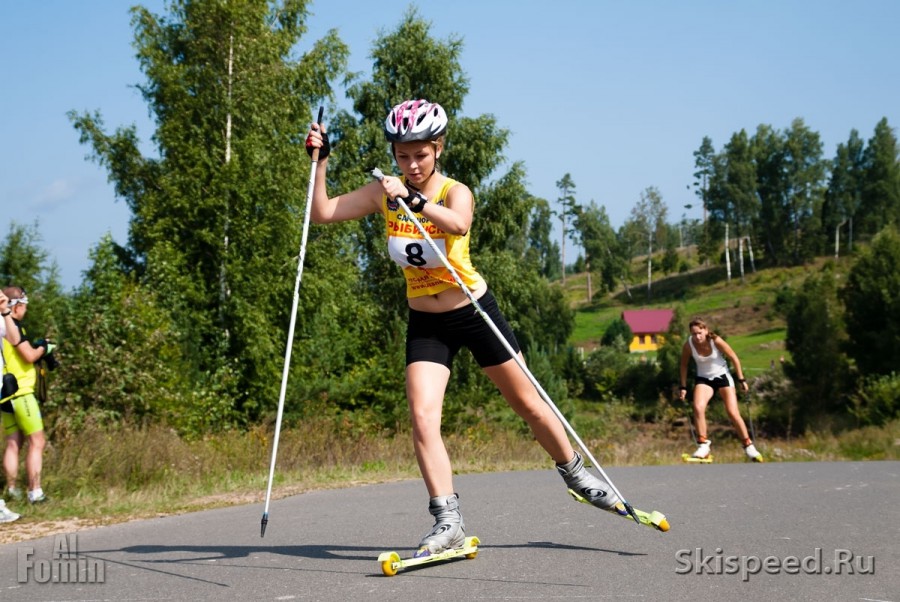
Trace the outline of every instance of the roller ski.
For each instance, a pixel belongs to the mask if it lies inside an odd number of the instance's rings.
[[[459,507],[458,494],[430,498],[429,513],[435,517],[435,523],[431,530],[422,540],[412,558],[402,560],[396,552],[385,552],[378,557],[383,573],[390,577],[401,569],[433,562],[446,560],[461,556],[471,559],[477,555],[478,538],[466,537],[464,531],[465,527]]]
[[[666,532],[671,528],[665,515],[658,511],[653,511],[649,513],[633,508],[635,514],[641,524],[655,529],[662,532]],[[622,502],[619,502],[608,511],[629,520],[633,520],[632,516],[626,509]],[[567,491],[576,501],[590,505],[594,504],[571,489]]]
[[[714,460],[712,455],[702,458],[696,457],[691,455],[687,453],[682,453],[682,460],[687,463],[702,464],[711,464]]]
[[[581,455],[576,452],[574,458],[568,463],[556,466],[558,471],[568,486],[568,492],[576,501],[594,506],[630,520],[637,519],[640,524],[665,532],[669,530],[669,524],[664,514],[657,511],[649,513],[633,508],[633,515],[629,512],[624,503],[617,495],[608,489],[604,483],[585,468]]]
[[[459,547],[447,549],[437,553],[428,553],[424,555],[403,559],[395,552],[385,552],[379,555],[378,559],[382,572],[386,576],[394,576],[400,571],[408,568],[463,557],[467,559],[474,559],[478,553],[479,538],[472,536],[464,538],[463,544]]]

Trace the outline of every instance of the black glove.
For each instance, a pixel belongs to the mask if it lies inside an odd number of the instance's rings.
[[[329,156],[331,148],[327,133],[323,132],[321,135],[323,143],[322,147],[319,148],[319,152],[318,159],[324,159]],[[312,157],[315,147],[310,143],[311,139],[309,135],[306,140],[306,150],[309,156]]]
[[[404,200],[411,211],[417,213],[421,212],[428,201],[426,197],[416,190],[408,196]]]

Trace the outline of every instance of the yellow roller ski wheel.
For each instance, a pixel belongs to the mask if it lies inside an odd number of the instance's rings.
[[[662,532],[667,532],[670,528],[667,518],[661,513],[657,511],[653,511],[649,516],[649,525]]]
[[[389,554],[382,555],[381,562],[381,567],[382,571],[385,576],[393,576],[397,574],[399,568],[394,564],[400,562],[400,556],[396,553],[391,553]]]
[[[397,569],[393,567],[393,562],[389,561],[383,561],[381,564],[382,571],[385,576],[393,576],[397,574]]]
[[[481,541],[476,537],[473,536],[466,538],[464,543],[465,547],[478,546]],[[465,554],[465,558],[469,559],[473,559],[477,557],[478,553],[477,549],[473,550],[475,551]]]

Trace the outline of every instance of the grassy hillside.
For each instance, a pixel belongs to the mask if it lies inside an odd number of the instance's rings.
[[[789,268],[768,268],[750,272],[747,265],[743,282],[734,268],[730,282],[724,266],[702,267],[680,274],[654,276],[648,301],[646,280],[630,285],[631,299],[623,288],[610,295],[596,296],[591,302],[587,301],[587,274],[568,275],[564,293],[576,310],[575,327],[569,343],[588,352],[598,346],[604,332],[613,321],[620,317],[623,310],[643,308],[680,308],[684,316],[703,316],[714,330],[728,340],[741,359],[748,377],[778,365],[782,357],[789,358],[784,346],[785,321],[774,308],[777,292],[784,287],[798,286],[809,273],[821,269],[828,260],[824,259],[812,265]],[[849,264],[841,260],[836,266],[839,273],[846,270]]]

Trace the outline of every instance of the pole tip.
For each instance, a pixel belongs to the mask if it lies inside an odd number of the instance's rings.
[[[637,524],[640,525],[641,523],[633,507],[627,502],[623,502],[628,512]]]
[[[266,513],[265,512],[261,520],[261,533],[260,531],[261,538],[264,538],[268,521],[268,514]]]

